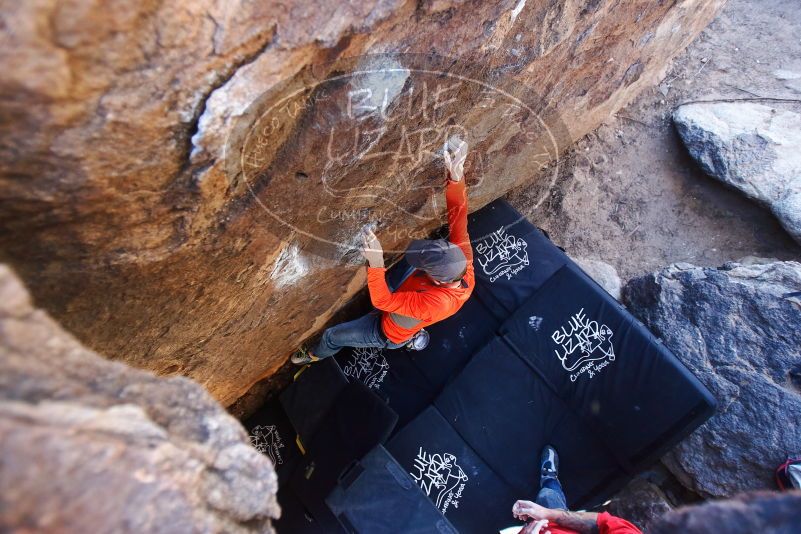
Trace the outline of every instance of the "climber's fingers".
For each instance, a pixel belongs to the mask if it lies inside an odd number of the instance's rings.
[[[363,237],[363,248],[366,250],[381,250],[381,245],[379,240],[375,234],[372,230],[369,229],[364,232]]]

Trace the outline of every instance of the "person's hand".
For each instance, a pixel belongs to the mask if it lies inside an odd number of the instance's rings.
[[[444,144],[443,155],[445,164],[450,176],[450,180],[457,182],[463,178],[464,172],[464,164],[467,156],[468,144],[456,137],[452,137]]]
[[[377,267],[384,268],[383,254],[383,250],[379,240],[372,230],[367,230],[364,234],[364,238],[362,254],[367,261],[370,267]]]
[[[533,502],[524,500],[518,500],[513,506],[513,514],[516,519],[525,521],[530,520],[539,521],[545,519],[550,519],[550,513],[552,510],[539,505]]]

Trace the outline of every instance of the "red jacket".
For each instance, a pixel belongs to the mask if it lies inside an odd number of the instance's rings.
[[[629,522],[621,518],[612,515],[607,512],[598,513],[596,524],[600,534],[642,534],[638,528]],[[551,534],[578,534],[575,530],[562,527],[555,523],[549,523],[549,525],[541,529],[540,534],[546,534],[548,531]]]
[[[462,287],[452,288],[445,288],[434,285],[422,272],[416,271],[404,281],[394,293],[389,290],[386,281],[386,268],[368,267],[367,275],[370,298],[375,308],[384,312],[381,319],[382,329],[387,338],[394,343],[403,343],[424,327],[452,316],[459,310],[472,293],[474,286],[473,253],[467,229],[467,218],[468,212],[466,187],[464,178],[458,182],[447,181],[446,192],[450,241],[460,247],[467,260],[467,269],[463,279],[465,283]],[[398,316],[405,316],[402,321]]]

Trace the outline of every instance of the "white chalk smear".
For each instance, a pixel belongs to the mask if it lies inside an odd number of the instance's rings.
[[[517,17],[525,6],[527,0],[519,0],[519,1],[516,6],[515,6],[511,12],[511,21],[513,24]]]
[[[308,274],[310,270],[308,262],[303,256],[297,245],[293,243],[285,247],[280,253],[276,260],[270,275],[270,279],[274,281],[276,288],[281,288],[295,284]]]

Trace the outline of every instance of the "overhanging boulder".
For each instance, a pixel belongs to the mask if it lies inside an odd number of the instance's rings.
[[[112,10],[86,0],[56,5],[21,2],[3,8],[6,44],[0,51],[1,114],[0,143],[8,161],[0,177],[0,247],[44,307],[87,345],[110,357],[166,375],[195,377],[226,405],[234,401],[256,381],[274,372],[299,342],[318,330],[364,283],[364,273],[352,260],[352,232],[368,212],[386,246],[399,251],[412,235],[439,225],[442,207],[437,186],[443,175],[435,152],[451,125],[470,140],[471,208],[479,208],[523,179],[550,180],[558,154],[659,78],[671,59],[704,28],[724,1],[643,2],[519,0],[466,6],[460,1],[320,3],[299,1],[274,6],[248,2],[133,3]],[[266,90],[315,86],[319,80],[336,78],[341,60],[383,53],[382,75],[355,77],[326,91],[310,90],[280,109],[289,117],[275,124],[262,107]],[[332,158],[328,141],[343,144],[360,131],[354,125],[369,108],[382,111],[410,110],[400,123],[377,113],[370,119],[373,131],[385,126],[380,144],[362,130],[355,143],[382,149],[382,158],[357,162]],[[449,115],[422,115],[419,98],[434,99],[437,78],[444,87],[466,72],[472,76],[446,100]],[[236,147],[255,146],[252,177],[226,168],[226,140]],[[428,89],[400,53],[432,57],[459,56],[458,66],[442,58],[428,75]],[[387,191],[381,202],[359,194],[353,187]],[[412,135],[436,120],[437,131],[424,141]],[[325,94],[346,99],[327,109]],[[376,89],[370,100],[353,89]],[[327,170],[336,188],[322,188]],[[347,122],[327,112],[346,109]],[[413,158],[394,158],[410,149]],[[516,109],[510,97],[527,103]]]

